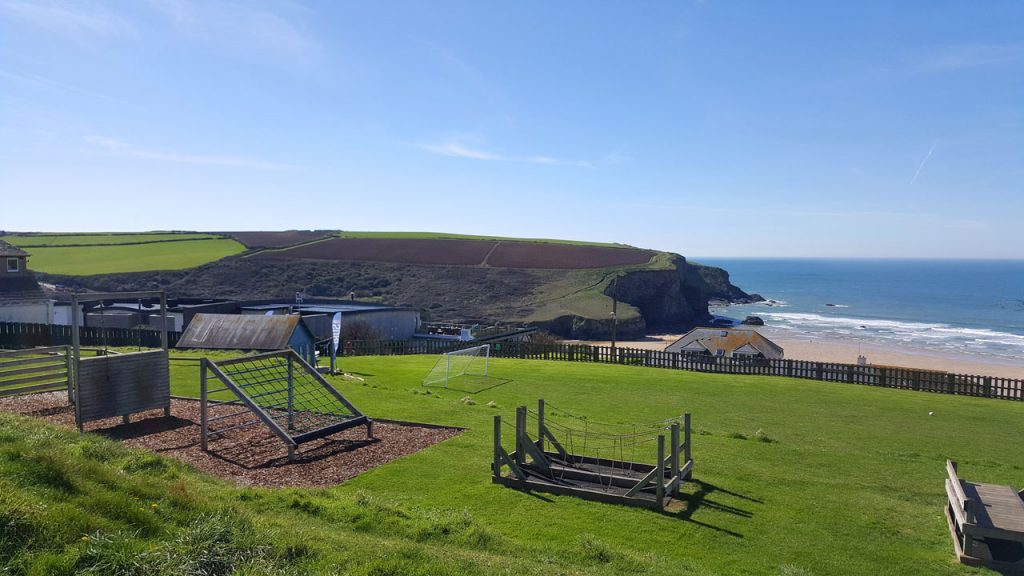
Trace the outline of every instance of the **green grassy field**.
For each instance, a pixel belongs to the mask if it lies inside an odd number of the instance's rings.
[[[365,379],[365,383],[333,380],[349,399],[372,417],[410,420],[466,427],[464,434],[325,490],[271,490],[234,487],[146,453],[123,450],[106,441],[5,416],[0,419],[0,524],[5,527],[0,554],[12,566],[55,574],[91,570],[95,573],[316,574],[771,574],[784,575],[867,574],[985,574],[956,564],[942,513],[944,458],[958,459],[963,477],[1018,486],[1024,483],[1024,454],[1020,449],[1024,404],[780,378],[714,375],[633,367],[495,359],[491,375],[509,382],[487,391],[433,389],[428,395],[418,383],[437,358],[432,356],[344,358],[341,366]],[[517,404],[532,404],[541,397],[558,407],[611,423],[648,422],[690,411],[694,419],[694,482],[685,486],[687,510],[665,513],[517,491],[489,483],[492,416],[511,417]],[[173,392],[196,395],[199,379],[193,366],[172,366]],[[173,571],[189,558],[221,559],[218,570]],[[135,572],[110,568],[130,560],[144,565]]]
[[[203,233],[113,233],[79,234],[70,233],[64,234],[55,234],[39,233],[41,234],[13,235],[0,236],[0,239],[19,247],[83,245],[129,244],[134,243],[210,239],[216,239],[220,236]]]
[[[518,238],[483,235],[474,235],[434,232],[395,232],[373,231],[344,231],[337,234],[337,237],[346,238],[387,238],[410,239],[452,239],[475,240],[487,240],[544,243],[612,247],[632,247],[624,244],[540,238]]]
[[[189,240],[177,242],[158,242],[142,244],[74,247],[29,248],[29,268],[36,271],[54,274],[82,275],[159,270],[173,270],[190,268],[242,252],[246,249],[233,239]]]

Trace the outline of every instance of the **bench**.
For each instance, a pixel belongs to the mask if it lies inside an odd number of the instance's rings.
[[[1012,573],[1024,574],[1024,490],[1018,492],[1009,486],[968,482],[958,478],[956,461],[946,461],[947,476],[945,486],[948,499],[945,513],[960,563],[994,568]]]

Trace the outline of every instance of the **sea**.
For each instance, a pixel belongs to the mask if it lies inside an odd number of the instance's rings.
[[[714,315],[741,320],[748,315],[760,316],[771,328],[803,336],[877,344],[893,343],[940,353],[949,352],[1024,361],[1024,260],[806,259],[693,258],[694,262],[721,267],[729,272],[732,283],[749,293],[758,293],[768,300],[763,303],[711,308]]]

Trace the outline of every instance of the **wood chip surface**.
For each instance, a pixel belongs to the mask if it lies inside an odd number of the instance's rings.
[[[195,400],[172,399],[171,416],[167,417],[159,410],[134,414],[127,426],[118,418],[88,422],[85,431],[101,434],[137,448],[144,448],[185,462],[200,470],[245,486],[274,487],[307,487],[336,485],[366,471],[458,435],[462,429],[374,420],[374,439],[368,439],[364,425],[300,445],[294,462],[288,462],[286,445],[261,424],[245,427],[211,439],[208,452],[201,451],[200,442],[200,403]],[[0,410],[35,417],[64,426],[75,427],[74,412],[64,391],[4,398],[0,398]],[[221,428],[253,420],[251,413],[215,422]],[[210,417],[245,410],[240,406],[218,406],[211,411]]]

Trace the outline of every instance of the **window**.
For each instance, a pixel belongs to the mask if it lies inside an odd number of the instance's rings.
[[[7,258],[7,272],[18,272],[20,269],[19,262],[19,258]]]
[[[716,356],[723,357],[725,354],[725,350],[720,348],[716,350]]]

